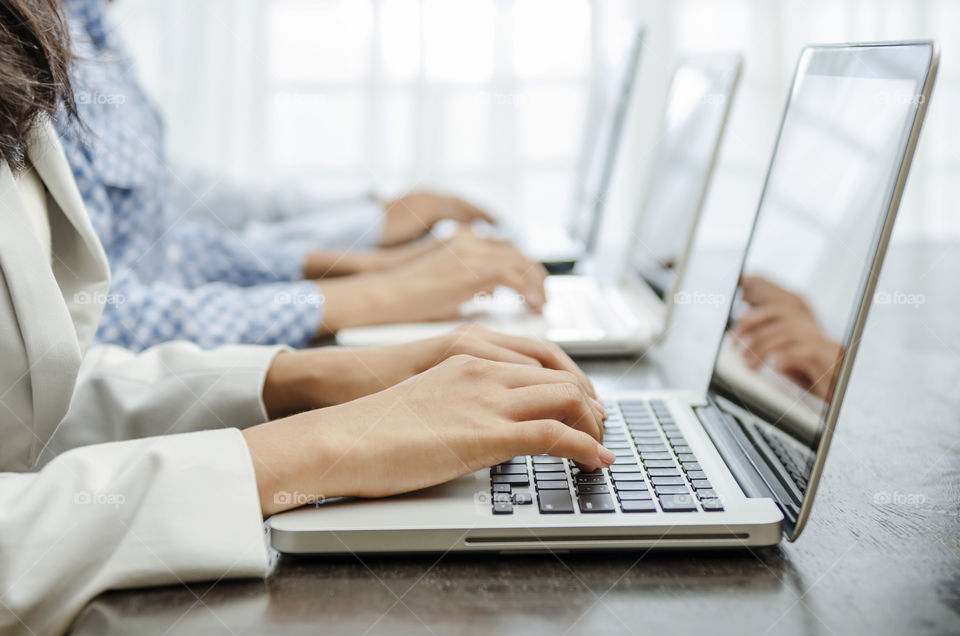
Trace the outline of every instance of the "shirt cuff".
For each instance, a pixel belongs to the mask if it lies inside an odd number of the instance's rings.
[[[230,345],[214,350],[221,357],[225,367],[229,369],[224,375],[225,381],[211,390],[215,393],[222,393],[224,399],[220,400],[218,395],[214,397],[214,404],[225,404],[219,417],[230,426],[242,429],[262,423],[269,420],[266,406],[263,400],[263,390],[266,376],[275,358],[279,353],[290,350],[290,347],[282,346],[247,345]],[[244,396],[240,399],[229,400],[229,396]]]

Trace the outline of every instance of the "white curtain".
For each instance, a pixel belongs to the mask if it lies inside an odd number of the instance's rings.
[[[442,187],[464,193],[506,215],[523,215],[527,225],[554,221],[567,212],[574,186],[591,81],[603,81],[612,58],[622,51],[621,32],[626,22],[642,21],[648,30],[637,101],[629,122],[609,207],[613,210],[604,233],[612,237],[639,200],[649,159],[644,150],[656,130],[672,62],[682,51],[744,50],[746,68],[709,200],[701,235],[718,245],[742,241],[741,221],[754,210],[797,54],[804,43],[937,37],[944,49],[939,78],[895,238],[960,238],[960,216],[953,211],[960,192],[957,108],[960,73],[954,47],[960,27],[960,2],[948,0],[282,0],[119,0],[113,10],[149,88],[168,120],[170,155],[179,161],[253,182],[301,181],[332,194],[373,187],[390,193],[414,185]]]

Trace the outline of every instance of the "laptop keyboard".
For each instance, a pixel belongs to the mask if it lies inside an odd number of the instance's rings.
[[[594,286],[582,286],[575,290],[558,290],[551,293],[545,310],[549,325],[552,329],[577,330],[601,329],[609,333],[618,333],[626,328],[623,319],[610,310],[610,303],[602,291]]]
[[[516,457],[490,469],[493,514],[512,514],[517,506],[534,505],[541,514],[610,513],[617,511],[631,513],[722,511],[723,506],[663,400],[625,400],[618,403],[605,403],[608,416],[605,426],[604,445],[616,454],[616,462],[608,468],[587,473],[581,471],[569,460],[550,456]]]

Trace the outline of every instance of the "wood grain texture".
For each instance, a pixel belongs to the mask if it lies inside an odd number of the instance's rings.
[[[901,246],[892,250],[878,289],[924,295],[920,306],[877,305],[873,308],[810,523],[798,542],[760,551],[611,553],[596,555],[367,557],[327,559],[281,558],[269,580],[110,593],[94,601],[75,624],[75,635],[147,633],[187,634],[334,633],[405,634],[653,634],[960,634],[960,285],[960,246]],[[669,337],[659,350],[638,360],[588,361],[583,363],[602,390],[662,385],[701,388],[706,384],[723,311],[689,305],[681,308]],[[687,288],[729,294],[737,265],[736,257],[698,256]]]

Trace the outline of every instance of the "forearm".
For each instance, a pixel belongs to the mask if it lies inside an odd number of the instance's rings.
[[[318,336],[325,336],[334,334],[341,329],[402,321],[402,315],[399,309],[403,305],[402,301],[403,291],[393,284],[388,276],[381,274],[362,274],[334,280],[327,280],[318,284],[324,299],[324,310],[323,319]]]
[[[263,387],[263,401],[271,420],[305,411],[345,403],[382,390],[424,370],[439,358],[436,341],[418,343],[418,356],[402,350],[406,345],[356,350],[338,347],[327,347],[311,350],[282,352],[276,356],[266,375]]]
[[[335,250],[313,251],[307,255],[304,271],[304,278],[313,280],[326,278],[359,274],[382,269],[379,264],[382,259],[381,255],[375,251]]]
[[[436,240],[429,239],[396,247],[367,250],[326,250],[310,252],[307,256],[304,269],[304,278],[312,280],[340,276],[369,273],[388,270],[418,258],[437,248],[439,244]]]

